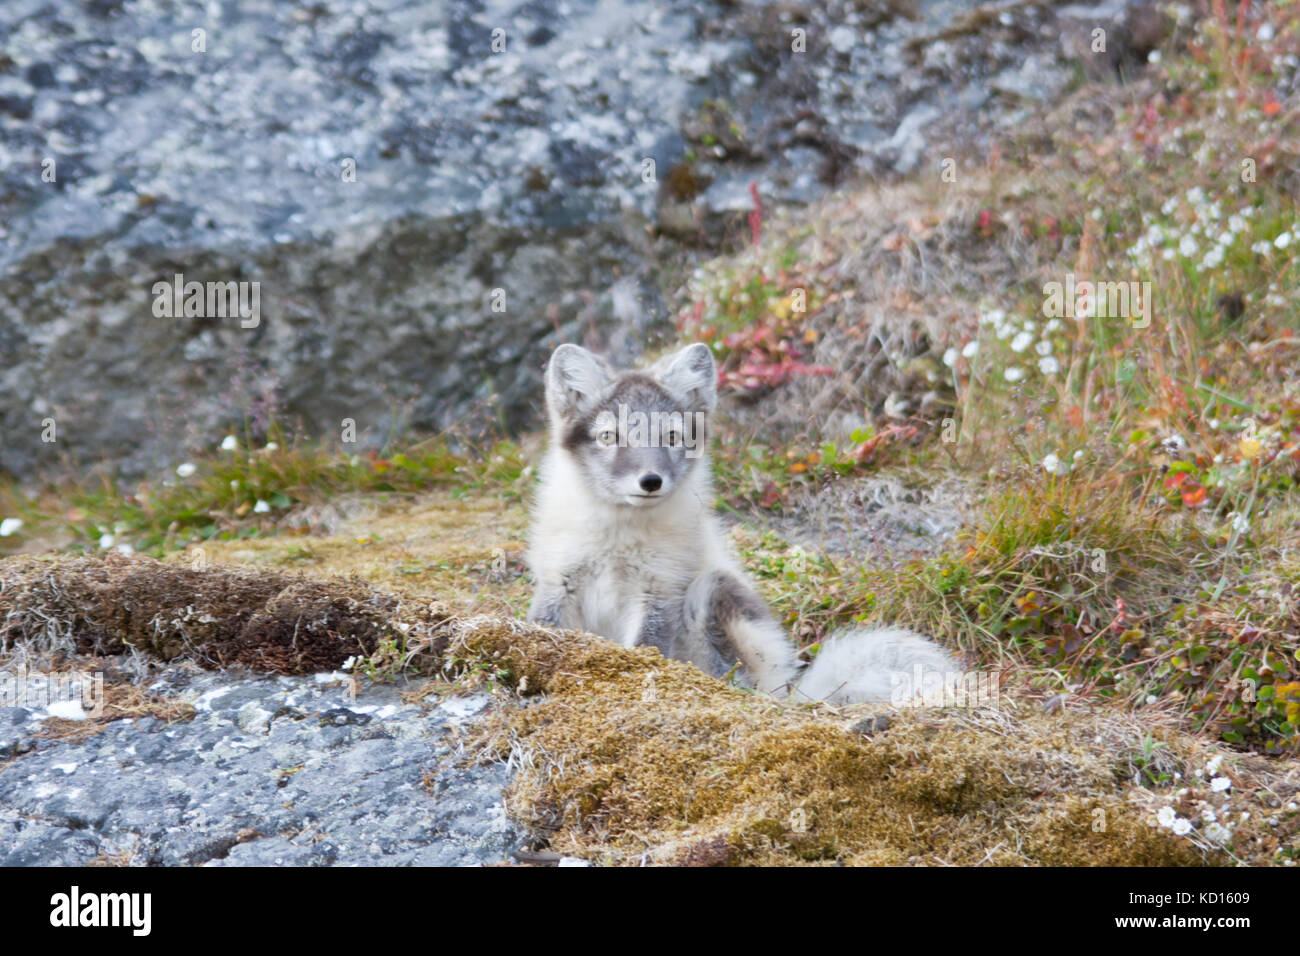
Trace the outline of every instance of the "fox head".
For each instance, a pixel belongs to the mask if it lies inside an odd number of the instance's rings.
[[[605,503],[633,507],[653,507],[665,501],[694,477],[708,479],[706,455],[709,417],[717,402],[717,373],[712,353],[706,345],[696,343],[664,358],[645,371],[614,371],[603,359],[578,346],[566,344],[555,349],[546,371],[546,402],[553,446],[574,463],[593,494]]]

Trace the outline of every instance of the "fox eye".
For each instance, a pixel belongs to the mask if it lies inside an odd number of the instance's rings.
[[[598,444],[608,447],[614,444],[616,439],[615,432],[611,429],[604,429],[598,434],[597,439]]]
[[[666,444],[670,446],[676,446],[680,444],[681,438],[680,433],[675,430],[670,430],[666,436]]]

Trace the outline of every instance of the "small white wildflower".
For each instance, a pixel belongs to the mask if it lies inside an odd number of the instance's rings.
[[[238,445],[237,438],[233,435],[227,435],[220,444],[220,449],[227,451],[232,451],[237,449]]]
[[[1185,257],[1191,257],[1195,255],[1197,251],[1197,246],[1194,240],[1189,236],[1184,236],[1180,241],[1178,248],[1179,253]]]
[[[1061,320],[1054,318],[1047,322],[1044,328],[1044,333],[1049,334],[1054,332],[1061,328]]]
[[[1273,241],[1274,247],[1278,249],[1284,249],[1288,247],[1292,240],[1292,235],[1288,232],[1283,232],[1276,237]]]
[[[1162,215],[1169,216],[1177,209],[1177,201],[1176,197],[1171,197],[1162,205],[1161,209]]]
[[[344,671],[351,670],[358,658],[355,655],[348,658],[340,665],[340,669]]]
[[[253,509],[253,513],[266,513],[271,511],[271,506],[264,500],[258,499]]]
[[[1274,37],[1275,33],[1273,26],[1267,22],[1261,24],[1256,33],[1256,40],[1262,42],[1266,42],[1270,40]]]
[[[1262,240],[1255,243],[1250,247],[1252,252],[1258,255],[1267,255],[1271,250],[1271,244],[1266,240]]]
[[[1217,822],[1217,816],[1213,808],[1213,807],[1207,805],[1202,808],[1201,813],[1202,821],[1209,823]]]
[[[1226,777],[1219,776],[1212,779],[1210,785],[1212,791],[1217,792],[1222,792],[1231,788],[1232,784],[1231,780]]]
[[[1072,456],[1074,461],[1081,461],[1084,457],[1084,451],[1080,449],[1075,451]]]
[[[183,478],[187,478],[193,475],[196,471],[196,466],[188,461],[177,466],[176,470],[176,474]]]
[[[1234,214],[1229,218],[1228,225],[1228,229],[1234,233],[1238,233],[1244,230],[1246,226],[1246,221],[1244,217],[1239,214]]]
[[[1025,373],[1023,369],[1014,366],[1007,368],[1004,372],[1004,379],[1009,382],[1017,382],[1023,379]]]
[[[1047,455],[1042,462],[1042,468],[1050,474],[1058,474],[1062,472],[1063,468],[1061,461],[1056,454],[1052,453]]]
[[[1185,835],[1192,831],[1192,825],[1190,821],[1184,818],[1179,818],[1173,823],[1172,830],[1177,835]]]
[[[1187,448],[1187,442],[1185,438],[1179,434],[1175,433],[1162,441],[1160,446],[1162,451],[1171,455],[1177,455]]]
[[[1233,519],[1231,525],[1232,530],[1240,535],[1248,533],[1250,529],[1250,524],[1245,515],[1240,514],[1236,514]]]
[[[1222,825],[1216,822],[1210,822],[1204,829],[1204,835],[1213,842],[1220,844],[1227,843],[1231,836],[1231,831]]]
[[[1038,363],[1038,367],[1041,373],[1045,375],[1049,375],[1056,374],[1060,369],[1058,360],[1052,356],[1047,356],[1039,359]]]
[[[1151,694],[1146,697],[1145,702],[1148,705],[1154,705],[1158,699],[1156,695]]]
[[[948,367],[954,366],[959,354],[956,348],[950,347],[945,352],[942,360],[944,365]]]
[[[964,358],[972,358],[978,353],[979,344],[977,340],[972,340],[963,347],[961,354]]]
[[[995,325],[995,326],[1002,325],[1005,319],[1006,315],[1005,311],[999,309],[995,309],[984,314],[981,318],[982,322]]]
[[[1010,344],[1010,348],[1017,353],[1023,352],[1033,341],[1033,335],[1028,332],[1021,332],[1015,336]]]
[[[115,542],[114,534],[109,533],[103,533],[99,540],[99,546],[101,550],[107,550],[113,547]]]
[[[269,452],[274,451],[278,449],[278,443],[274,442],[268,442],[265,446],[265,450]]]
[[[0,523],[0,537],[7,537],[19,530],[23,527],[23,520],[16,518],[5,518]]]
[[[1162,54],[1159,49],[1153,49],[1148,52],[1147,59],[1150,64],[1157,64],[1161,62]]]
[[[1173,807],[1166,806],[1161,808],[1157,814],[1157,820],[1160,826],[1165,827],[1169,827],[1173,825],[1177,817]]]
[[[125,555],[129,555],[134,554],[134,547],[128,543],[117,544],[114,550],[118,553]]]
[[[1211,775],[1216,775],[1223,761],[1224,757],[1220,754],[1217,754],[1209,760],[1206,765],[1206,771]]]
[[[1039,341],[1035,347],[1035,351],[1041,356],[1046,356],[1051,354],[1052,350],[1052,346],[1050,342],[1046,341]]]

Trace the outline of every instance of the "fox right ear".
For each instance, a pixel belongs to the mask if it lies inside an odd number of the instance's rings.
[[[570,344],[561,344],[553,353],[547,367],[546,376],[546,400],[548,411],[554,418],[561,418],[567,415],[585,399],[595,396],[612,376],[612,371],[604,360],[582,347]]]

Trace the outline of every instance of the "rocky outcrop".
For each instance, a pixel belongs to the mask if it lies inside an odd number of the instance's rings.
[[[395,429],[530,423],[535,418],[538,374],[551,344],[579,338],[630,359],[665,321],[665,267],[690,263],[691,249],[746,235],[751,181],[773,202],[808,202],[843,180],[939,166],[928,145],[947,137],[964,144],[959,162],[980,162],[979,145],[1033,100],[1053,97],[1067,82],[1054,15],[1048,6],[908,3],[757,4],[690,0],[417,0],[371,4],[242,0],[211,4],[96,2],[73,6],[14,0],[0,10],[0,467],[21,476],[69,459],[140,473],[245,424],[256,433],[274,415],[330,437],[355,420],[358,446],[379,446]],[[191,302],[166,290],[182,283],[220,283]]]

